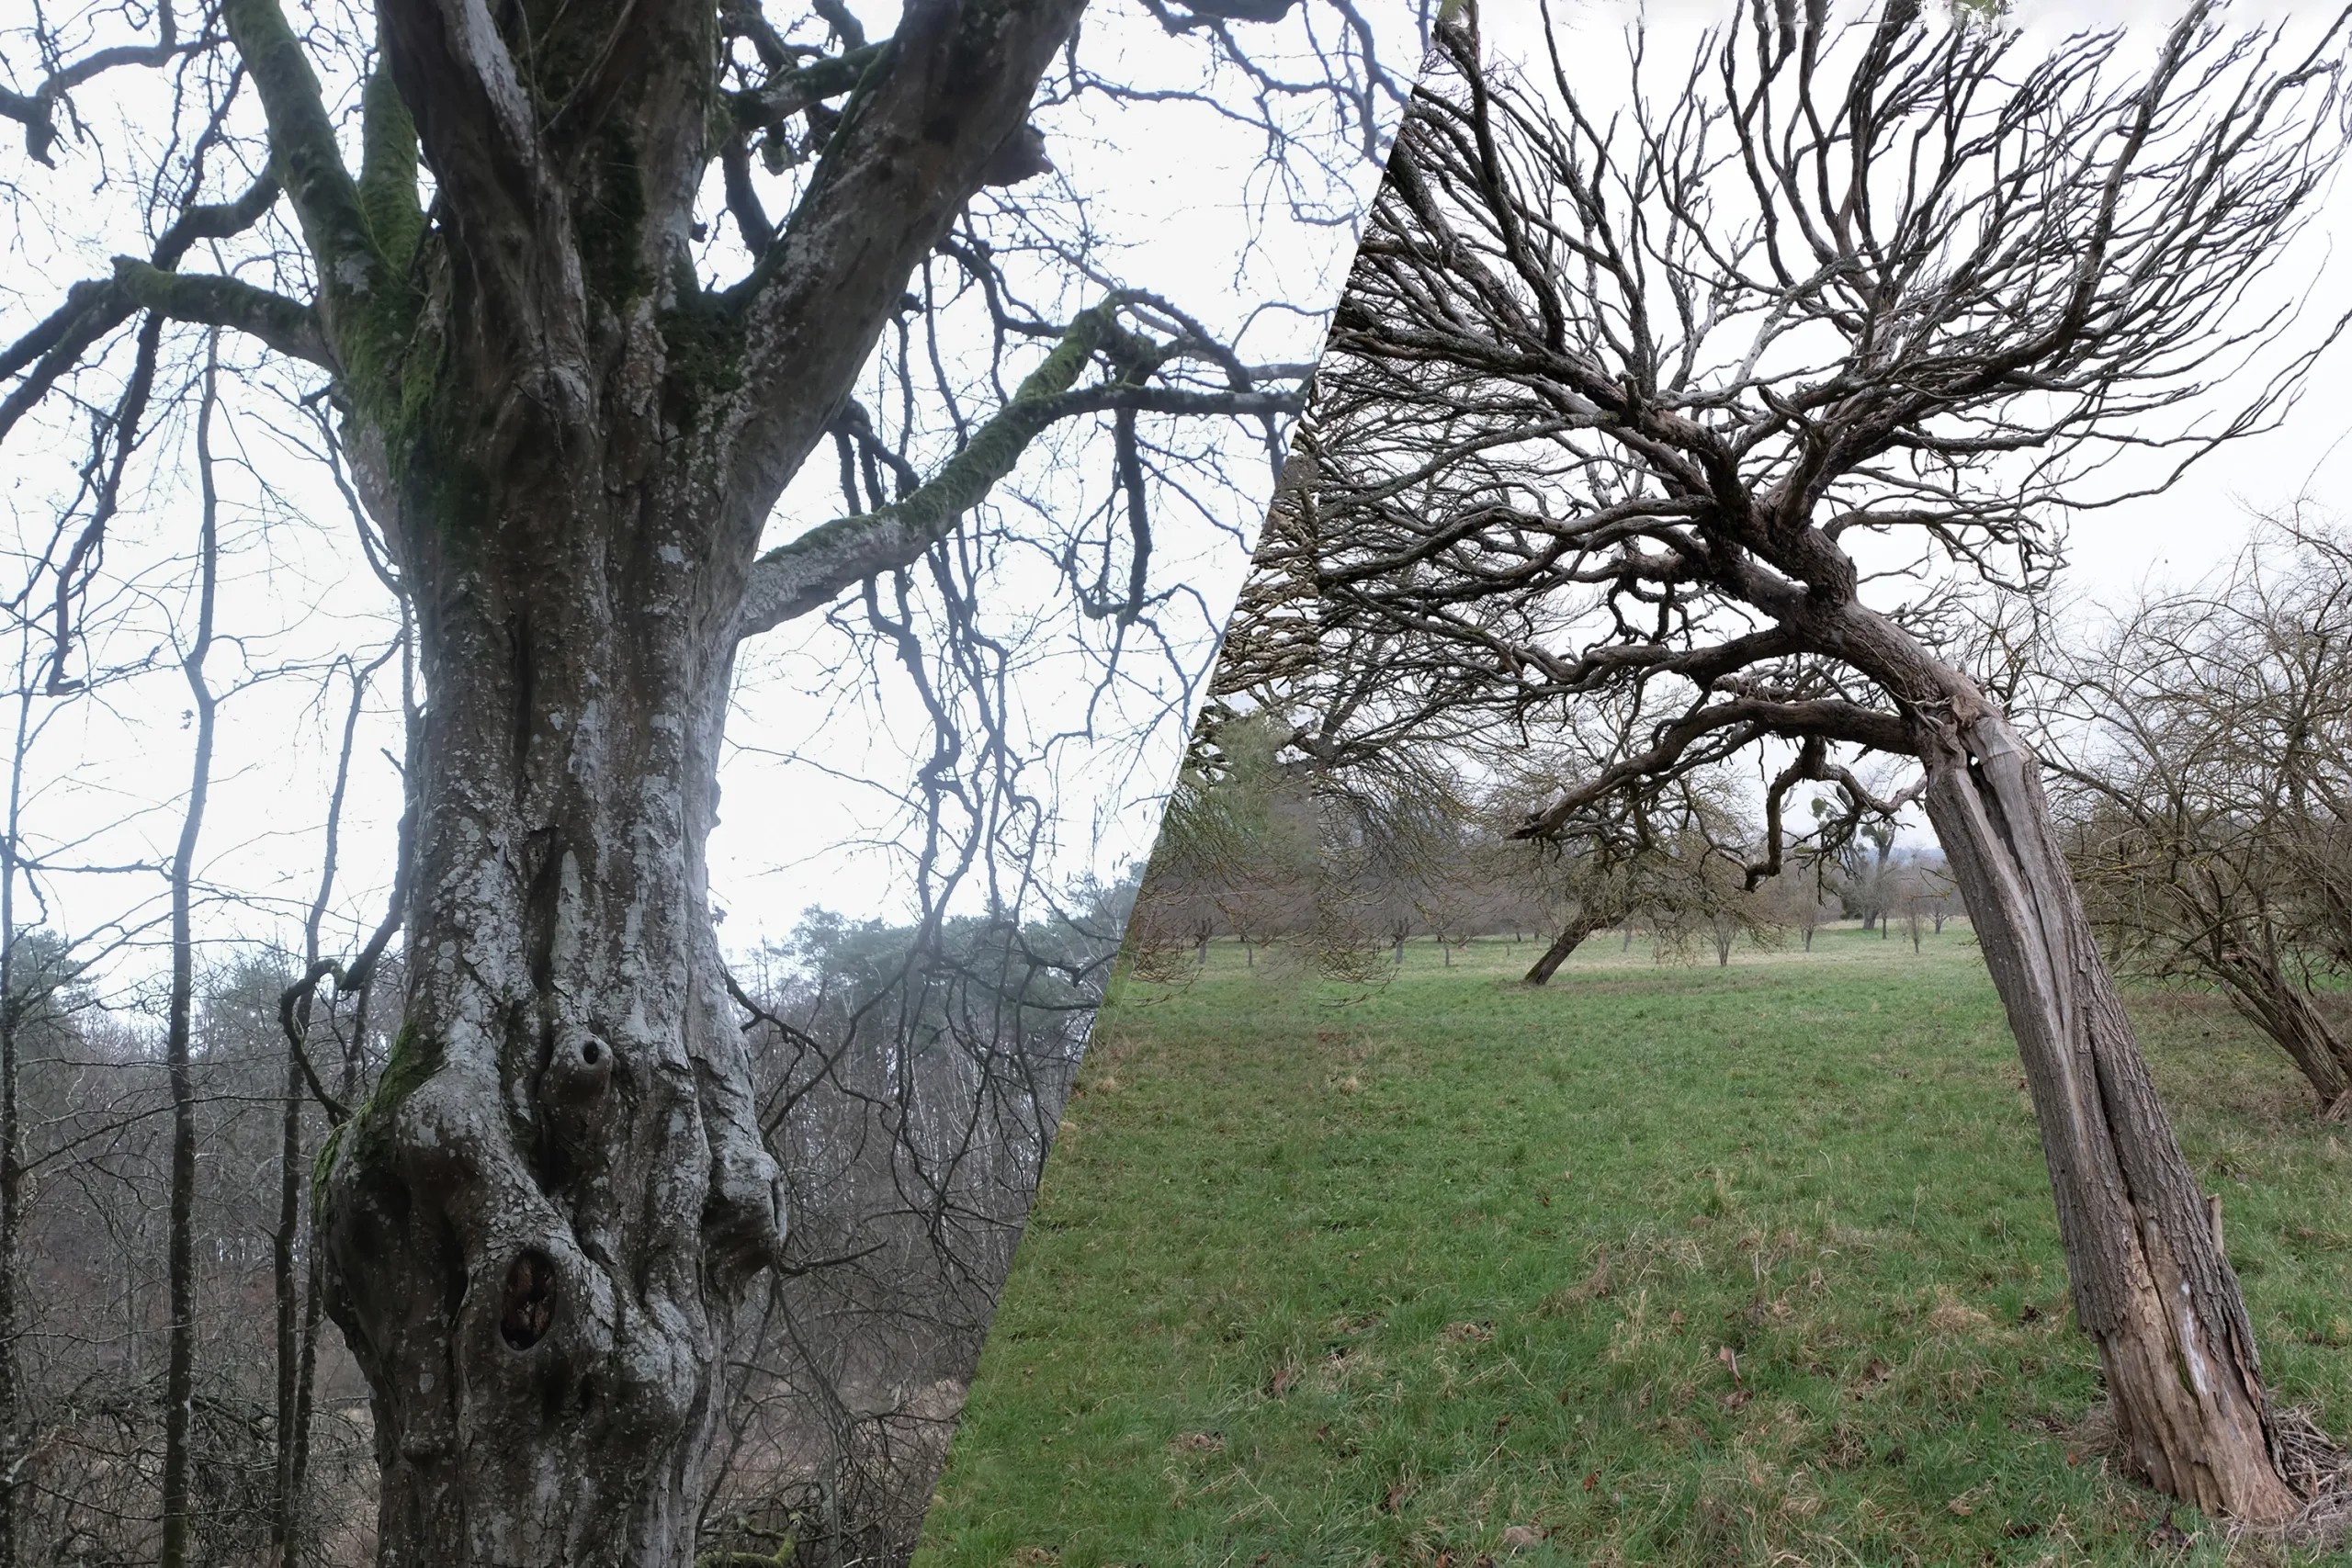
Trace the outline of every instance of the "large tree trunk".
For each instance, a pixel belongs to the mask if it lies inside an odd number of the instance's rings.
[[[749,1078],[708,917],[704,846],[716,817],[716,761],[731,659],[731,621],[713,615],[711,504],[668,474],[629,484],[620,453],[592,456],[571,483],[549,464],[514,463],[478,520],[401,519],[427,684],[403,1027],[375,1095],[341,1133],[322,1210],[330,1307],[375,1390],[383,1566],[688,1563],[706,1449],[715,1421],[714,1369],[729,1310],[781,1237],[780,1188],[747,1100]]]
[[[911,275],[1022,124],[1045,66],[1077,22],[1076,0],[910,3],[747,288],[701,294],[687,245],[717,86],[710,7],[571,7],[569,41],[526,53],[540,98],[516,91],[517,57],[480,9],[389,0],[379,8],[391,80],[370,84],[359,188],[306,175],[293,188],[328,287],[319,314],[344,367],[337,389],[362,500],[389,539],[413,609],[425,704],[413,753],[401,1030],[372,1095],[322,1148],[313,1205],[323,1298],[370,1384],[379,1466],[379,1568],[688,1568],[730,1313],[782,1246],[781,1183],[763,1140],[708,909],[706,853],[736,639],[821,606],[855,581],[919,559],[934,523],[888,513],[820,528],[754,566],[761,531],[777,497],[834,420]],[[291,36],[257,0],[225,10],[281,135],[331,165],[324,115],[292,86]],[[432,221],[413,210],[412,118],[436,181]],[[1098,341],[1076,329],[1046,363],[1066,389]]]
[[[1928,773],[1927,811],[1962,889],[2020,1051],[2041,1133],[2079,1323],[2099,1348],[2126,1464],[2159,1488],[2206,1511],[2256,1523],[2279,1522],[2298,1507],[2298,1497],[2279,1472],[2258,1359],[2238,1283],[2222,1253],[2217,1217],[2180,1151],[2052,833],[2034,760],[2003,716],[1958,682],[1945,716],[1915,720]]]

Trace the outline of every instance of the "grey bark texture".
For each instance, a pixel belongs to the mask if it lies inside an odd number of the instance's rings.
[[[730,671],[761,531],[779,492],[834,417],[910,276],[1022,121],[1041,70],[1076,22],[1077,3],[916,4],[860,84],[798,209],[741,299],[696,295],[684,251],[715,61],[714,13],[704,6],[593,6],[564,35],[607,25],[623,42],[601,56],[521,64],[481,9],[449,0],[387,0],[379,9],[394,97],[371,86],[368,166],[354,183],[325,144],[306,66],[269,0],[231,0],[226,20],[266,101],[291,195],[324,283],[317,312],[366,505],[390,542],[414,610],[427,702],[413,773],[404,1021],[380,1084],[321,1154],[314,1206],[323,1299],[370,1382],[381,1472],[381,1568],[684,1568],[689,1562],[728,1315],[779,1250],[786,1223],[711,927],[705,863]],[[414,209],[413,159],[420,144],[439,188],[430,228]],[[560,87],[577,112],[542,112]]]

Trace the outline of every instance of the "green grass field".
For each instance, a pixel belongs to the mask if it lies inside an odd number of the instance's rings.
[[[2266,1541],[2229,1544],[2215,1526],[2115,1475],[2101,1456],[2096,1354],[2074,1327],[2040,1148],[2002,1012],[1963,926],[1926,946],[1826,931],[1812,953],[1737,952],[1731,964],[1658,965],[1600,937],[1543,991],[1515,984],[1534,949],[1481,941],[1449,969],[1420,943],[1393,983],[1366,992],[1250,975],[1229,947],[1187,987],[1122,986],[1102,1018],[930,1515],[918,1568],[1443,1565],[2143,1563],[2314,1562]],[[2341,1437],[2352,1429],[2352,1134],[2316,1123],[2290,1066],[2211,998],[2137,993],[2133,1009],[2192,1161],[2222,1206],[2273,1389]]]

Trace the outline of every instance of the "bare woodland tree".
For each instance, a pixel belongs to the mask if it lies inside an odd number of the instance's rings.
[[[1400,965],[1407,940],[1423,932],[1438,939],[1445,964],[1469,938],[1533,919],[1549,936],[1525,979],[1543,986],[1593,931],[1623,924],[1645,913],[1664,952],[1680,953],[1698,931],[1758,933],[1770,925],[1768,908],[1747,898],[1722,846],[1750,837],[1731,781],[1719,770],[1688,774],[1661,795],[1633,799],[1624,811],[1585,813],[1572,832],[1517,849],[1504,841],[1554,780],[1617,754],[1641,711],[1591,703],[1538,730],[1487,699],[1477,671],[1459,668],[1408,629],[1339,611],[1315,579],[1326,548],[1317,437],[1302,430],[1227,632],[1195,753],[1203,778],[1220,770],[1209,758],[1226,724],[1246,738],[1247,768],[1222,772],[1229,784],[1283,773],[1321,803],[1322,863],[1312,892],[1295,868],[1285,877],[1294,923],[1314,933],[1323,966],[1354,978],[1375,936]],[[1230,855],[1215,869],[1182,849],[1196,839],[1182,791],[1142,892],[1145,908],[1174,907],[1197,874],[1240,892],[1272,858]]]
[[[1826,892],[1818,865],[1791,864],[1758,889],[1766,893],[1772,906],[1774,923],[1785,930],[1798,931],[1804,952],[1811,953],[1815,937],[1822,926],[1838,916],[1839,907]]]
[[[1894,903],[1889,864],[1897,833],[1893,819],[1884,817],[1856,822],[1853,833],[1836,858],[1843,875],[1842,892],[1860,913],[1864,931],[1879,930],[1883,941],[1886,920]],[[1815,796],[1816,815],[1836,816],[1830,802]]]
[[[2270,528],[2214,584],[2149,598],[2062,660],[2043,720],[2057,763],[2064,839],[2094,923],[2119,961],[2145,975],[2194,977],[2213,985],[2296,1061],[2327,1116],[2352,1111],[2352,1048],[2323,1004],[2352,953],[2352,880],[2346,876],[2352,769],[2352,556],[2340,537],[2317,529]]]
[[[771,1276],[751,1328],[730,1348],[720,1438],[699,1526],[708,1562],[903,1561],[911,1551],[1100,991],[1131,906],[1122,886],[1049,920],[956,919],[938,933],[813,913],[752,986],[762,1117],[781,1154],[796,1223],[793,1268]]]
[[[2037,56],[2015,34],[1896,4],[1860,20],[1750,4],[1662,80],[1636,47],[1631,99],[1585,93],[1553,32],[1527,72],[1483,62],[1470,26],[1441,27],[1440,64],[1419,91],[1317,380],[1319,592],[1345,635],[1410,643],[1389,674],[1516,713],[1556,712],[1611,693],[1644,714],[1642,743],[1562,790],[1525,831],[1559,834],[1603,803],[1644,796],[1752,746],[1778,750],[1754,880],[1774,874],[1792,852],[1785,807],[1804,785],[1837,790],[1847,824],[1894,815],[1839,758],[1870,751],[1916,761],[1927,815],[1950,860],[2019,1045],[2044,1141],[2079,1323],[2098,1346],[2130,1468],[2208,1511],[2276,1522],[2298,1508],[2298,1489],[2212,1210],[2178,1148],[2066,865],[2037,772],[1989,677],[1982,593],[2045,582],[2059,508],[2102,498],[2087,489],[2118,451],[2181,462],[2261,424],[2332,330],[2302,330],[2286,372],[2212,413],[2235,363],[2293,317],[2253,303],[2342,151],[2341,17],[2311,47],[2225,28],[2217,6],[2196,5],[2131,68],[2123,35],[2084,35]]]
[[[1623,802],[1624,809],[1584,812],[1568,831],[1539,840],[1553,852],[1563,897],[1552,941],[1523,976],[1527,985],[1544,985],[1591,935],[1643,914],[1670,947],[1700,925],[1727,939],[1718,956],[1727,962],[1729,938],[1770,926],[1766,907],[1750,900],[1738,874],[1745,863],[1724,846],[1745,842],[1753,832],[1721,770],[1684,776],[1671,789]],[[1528,801],[1545,805],[1562,776],[1578,776],[1612,755],[1623,736],[1589,712],[1572,716],[1544,747],[1512,743],[1511,727],[1499,727],[1486,737],[1486,761],[1514,780],[1520,804],[1508,830],[1516,831],[1529,814]]]
[[[332,1122],[311,1184],[315,1287],[371,1388],[382,1564],[684,1564],[694,1558],[727,1408],[723,1358],[772,1269],[809,1267],[787,1243],[780,1137],[751,1046],[792,1036],[730,984],[713,928],[705,857],[738,650],[749,637],[830,611],[914,688],[937,742],[911,787],[924,939],[937,948],[967,873],[1006,911],[1044,870],[995,857],[1048,830],[1004,732],[1001,694],[1018,660],[986,625],[1005,557],[1038,558],[1114,686],[1128,643],[1182,657],[1159,618],[1180,595],[1153,578],[1154,508],[1170,492],[1214,515],[1226,448],[1203,422],[1241,418],[1276,452],[1302,367],[1254,362],[1173,302],[1117,285],[1033,118],[1042,102],[1121,101],[1128,87],[1092,73],[1075,38],[1082,0],[913,4],[881,41],[835,0],[781,21],[739,0],[544,6],[387,0],[297,26],[276,0],[217,0],[194,14],[96,5],[12,32],[0,113],[23,124],[28,156],[142,171],[100,177],[96,243],[121,248],[151,215],[162,231],[71,289],[0,353],[0,441],[84,434],[89,454],[12,611],[48,618],[43,695],[69,698],[104,677],[88,634],[112,529],[190,395],[189,346],[225,328],[242,382],[284,389],[354,500],[359,549],[396,602],[411,659],[405,821],[391,917],[342,962],[312,951],[286,999],[287,1066]],[[1263,127],[1278,160],[1262,201],[1329,220],[1332,172],[1377,154],[1393,85],[1360,14],[1330,4],[1150,8],[1216,75],[1196,98]],[[1023,496],[1007,518],[984,503],[1053,433],[1100,428],[1112,487],[1071,521]],[[763,550],[770,517],[812,453],[833,447],[844,514]],[[80,99],[146,80],[148,145],[111,151]],[[1299,73],[1256,64],[1234,29],[1289,18]],[[385,972],[402,990],[389,1060],[369,1058],[368,996]],[[167,1478],[164,1561],[195,1548]],[[891,1014],[919,1035],[942,1030],[936,996]],[[885,993],[925,992],[939,965],[895,968]],[[896,407],[852,397],[873,367]],[[1035,1167],[1041,1132],[1008,1145]],[[188,1419],[175,1359],[172,1420]]]

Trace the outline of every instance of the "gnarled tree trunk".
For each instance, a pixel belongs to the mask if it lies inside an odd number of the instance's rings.
[[[748,1077],[709,922],[704,863],[733,639],[707,531],[715,509],[670,473],[632,480],[617,453],[590,454],[569,474],[548,463],[514,462],[477,519],[401,518],[429,687],[408,945],[409,998],[397,1047],[374,1096],[337,1139],[323,1213],[331,1309],[375,1389],[385,1564],[680,1564],[689,1562],[704,1453],[715,1417],[712,1372],[729,1306],[781,1236],[780,1190],[747,1100]]]
[[[705,848],[718,814],[717,768],[736,643],[919,555],[968,500],[950,494],[922,517],[883,510],[757,557],[768,510],[835,417],[910,276],[1022,125],[1042,68],[1076,23],[1077,0],[913,0],[888,50],[875,53],[793,219],[769,244],[753,284],[725,297],[697,291],[685,243],[703,170],[716,47],[709,7],[616,8],[639,32],[592,55],[593,83],[535,82],[554,110],[515,89],[516,62],[478,6],[382,0],[390,77],[368,87],[368,164],[356,186],[338,182],[282,21],[261,0],[229,0],[229,23],[270,106],[274,135],[311,149],[294,190],[328,285],[320,310],[363,500],[388,538],[413,604],[426,699],[412,775],[402,1027],[374,1092],[322,1149],[314,1201],[323,1299],[370,1382],[379,1463],[379,1568],[688,1568],[730,1313],[782,1246],[781,1184],[763,1140],[710,919]],[[1095,311],[1023,389],[1067,387],[1105,328]],[[419,137],[439,183],[430,227],[412,200]],[[529,71],[583,68],[550,49]]]
[[[2257,1523],[2281,1521],[2300,1505],[2278,1468],[2267,1394],[2239,1284],[2222,1250],[2217,1211],[2201,1192],[2176,1140],[2052,830],[2034,759],[2003,716],[1957,676],[1950,676],[1941,712],[1914,719],[1928,773],[1926,809],[1958,881],[2018,1045],[2041,1133],[2079,1323],[2099,1348],[2126,1463],[2165,1491],[2208,1511]]]

